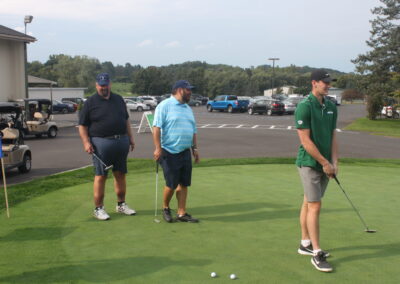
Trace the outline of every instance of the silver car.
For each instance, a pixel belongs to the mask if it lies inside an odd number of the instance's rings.
[[[292,114],[294,113],[296,109],[296,105],[297,105],[295,101],[296,100],[293,100],[289,98],[290,99],[287,99],[281,102],[285,103],[284,104],[285,114]]]
[[[150,106],[149,106],[146,104],[139,101],[135,101],[128,99],[123,100],[125,101],[128,111],[136,111],[140,112],[146,110],[150,110]]]

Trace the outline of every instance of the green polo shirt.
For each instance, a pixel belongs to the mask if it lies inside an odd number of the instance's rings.
[[[337,116],[337,109],[335,104],[324,98],[323,104],[321,105],[316,97],[311,92],[310,95],[300,102],[297,106],[295,113],[295,124],[297,129],[310,129],[310,138],[316,146],[321,154],[329,161],[331,162],[331,155],[333,132],[336,128]],[[315,170],[322,171],[322,166],[310,155],[306,151],[302,145],[300,145],[296,161],[296,165],[299,167],[305,166],[314,168]]]

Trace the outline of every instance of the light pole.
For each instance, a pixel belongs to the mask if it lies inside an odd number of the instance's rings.
[[[27,31],[27,24],[32,22],[33,18],[34,17],[30,15],[26,15],[24,18],[25,32],[26,35]]]
[[[272,76],[271,81],[271,96],[273,95],[274,83],[274,71],[275,61],[279,60],[279,58],[270,58],[267,60],[272,60],[273,62]]]

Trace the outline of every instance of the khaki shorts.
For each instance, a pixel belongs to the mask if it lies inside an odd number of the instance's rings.
[[[304,189],[304,193],[306,197],[308,202],[317,202],[321,201],[322,197],[323,197],[328,184],[329,180],[325,173],[317,171],[310,167],[298,167],[298,169]]]

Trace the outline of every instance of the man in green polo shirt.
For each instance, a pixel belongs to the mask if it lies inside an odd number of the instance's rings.
[[[295,114],[295,122],[301,145],[299,149],[296,162],[303,186],[304,190],[304,198],[300,215],[300,221],[302,237],[298,253],[304,255],[312,255],[311,262],[319,271],[328,272],[332,272],[332,266],[325,260],[330,254],[321,250],[319,239],[319,218],[321,206],[321,201],[329,181],[337,172],[338,164],[338,156],[336,134],[337,109],[335,104],[325,98],[328,94],[331,82],[334,81],[326,71],[321,68],[312,72],[311,77],[312,90],[308,97],[298,104]]]

